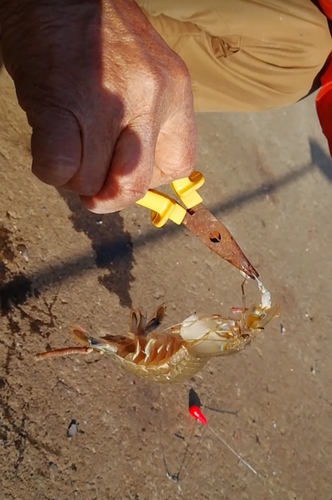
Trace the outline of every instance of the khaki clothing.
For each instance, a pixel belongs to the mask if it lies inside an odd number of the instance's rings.
[[[156,30],[170,47],[184,60],[191,75],[196,111],[258,111],[271,109],[287,105],[298,101],[309,93],[317,76],[324,65],[332,49],[331,35],[326,17],[311,0],[136,0]]]

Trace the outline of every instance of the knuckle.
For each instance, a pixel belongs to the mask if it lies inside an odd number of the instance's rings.
[[[179,78],[183,80],[185,82],[187,82],[190,78],[188,69],[186,65],[182,59],[178,58],[177,61],[177,71]]]
[[[159,96],[161,90],[164,84],[163,79],[162,71],[156,66],[150,67],[148,72],[143,74],[142,80],[145,82],[143,87],[145,95],[152,99]]]
[[[177,56],[174,62],[174,66],[173,70],[176,77],[176,81],[184,86],[186,86],[190,85],[190,76],[189,71],[185,63],[184,62],[181,58]]]

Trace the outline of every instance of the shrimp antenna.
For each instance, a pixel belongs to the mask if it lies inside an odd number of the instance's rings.
[[[240,462],[241,462],[248,468],[256,475],[259,475],[257,471],[244,459],[243,459],[241,455],[236,452],[223,438],[215,431],[214,430],[211,426],[207,426],[208,428],[217,438],[219,440],[238,458]]]

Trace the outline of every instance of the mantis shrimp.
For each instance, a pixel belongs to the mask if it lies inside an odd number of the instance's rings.
[[[279,314],[279,305],[271,305],[271,296],[260,281],[256,278],[261,295],[260,303],[247,308],[245,304],[244,281],[242,285],[243,306],[232,310],[234,317],[227,317],[217,314],[208,316],[193,314],[180,323],[161,332],[156,331],[164,319],[166,309],[164,305],[158,307],[155,317],[148,321],[146,317],[138,310],[131,310],[129,331],[121,335],[107,335],[101,338],[96,337],[78,326],[71,327],[70,334],[83,346],[57,349],[35,355],[36,359],[82,353],[87,354],[95,351],[109,356],[128,371],[144,379],[161,383],[174,382],[182,382],[190,378],[201,370],[210,358],[238,352],[245,348],[268,323]]]

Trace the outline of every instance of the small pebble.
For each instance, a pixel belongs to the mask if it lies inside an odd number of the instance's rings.
[[[153,295],[155,299],[159,299],[163,297],[164,297],[165,293],[165,291],[161,288],[155,291]]]
[[[18,219],[18,217],[16,213],[14,212],[7,211],[6,214],[7,218]]]
[[[27,248],[24,244],[19,244],[17,247],[17,249],[20,255],[22,255],[25,261],[28,262],[29,262],[29,258]]]
[[[67,437],[69,438],[73,437],[77,435],[79,431],[77,421],[74,419],[72,419],[68,427],[67,432]]]

